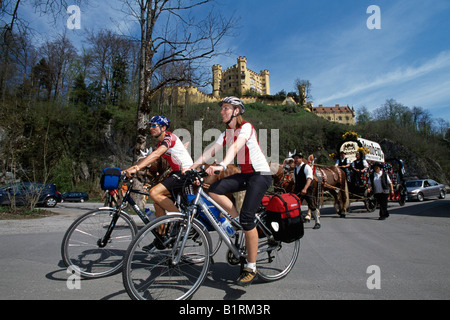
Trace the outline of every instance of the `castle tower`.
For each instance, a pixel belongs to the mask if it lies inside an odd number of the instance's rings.
[[[222,67],[219,65],[213,65],[212,69],[213,75],[213,80],[212,84],[213,88],[213,96],[218,98],[220,96],[222,77]]]
[[[238,90],[240,94],[244,94],[245,93],[245,89],[248,79],[246,79],[247,69],[247,61],[246,57],[238,57],[237,61],[238,63],[237,65],[238,69],[237,69],[239,85],[238,86]]]
[[[260,74],[262,83],[265,88],[265,93],[266,95],[270,95],[270,88],[269,75],[269,71],[267,70],[262,70]]]

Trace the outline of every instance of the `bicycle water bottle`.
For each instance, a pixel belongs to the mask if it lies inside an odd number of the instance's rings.
[[[145,208],[145,213],[149,221],[151,221],[155,219],[156,219],[155,212],[148,208]]]
[[[229,236],[230,237],[234,237],[235,233],[235,230],[231,224],[225,217],[221,216],[219,219],[220,224],[222,228]]]

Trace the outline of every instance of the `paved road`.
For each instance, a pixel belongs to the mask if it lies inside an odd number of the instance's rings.
[[[313,224],[307,224],[305,236],[302,240],[299,260],[290,274],[283,280],[272,283],[257,282],[245,290],[232,284],[238,273],[238,267],[228,267],[224,259],[225,250],[220,251],[205,283],[194,296],[193,300],[243,300],[368,299],[450,299],[450,196],[443,200],[433,200],[420,203],[408,203],[403,208],[394,203],[390,204],[391,217],[384,221],[377,221],[378,210],[373,213],[366,213],[360,204],[354,202],[346,219],[338,218],[331,207],[322,208],[322,229],[312,230]],[[67,285],[68,274],[60,259],[60,243],[66,229],[76,217],[97,205],[90,203],[80,204],[62,203],[54,209],[60,215],[36,220],[14,221],[0,221],[0,299],[37,299],[66,300],[71,299],[90,300],[111,299],[116,300],[129,299],[123,288],[121,274],[106,278],[80,281],[80,289],[69,289]],[[367,283],[376,288],[379,284],[380,289],[369,289]]]

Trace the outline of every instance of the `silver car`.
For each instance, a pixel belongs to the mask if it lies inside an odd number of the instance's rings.
[[[431,179],[423,179],[417,180],[406,181],[405,184],[407,190],[408,200],[415,200],[422,201],[426,198],[432,198],[437,197],[441,199],[444,199],[446,195],[446,190],[444,185],[437,182]]]

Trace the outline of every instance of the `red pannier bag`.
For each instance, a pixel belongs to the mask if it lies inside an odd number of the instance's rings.
[[[268,207],[267,206],[272,198],[274,196],[272,195],[264,195],[262,201],[261,205],[264,207]]]
[[[301,200],[296,194],[280,194],[272,197],[269,202],[266,208],[266,212],[267,216],[266,221],[268,226],[274,234],[275,240],[288,243],[293,242],[303,237],[304,231],[303,220],[301,214]]]

